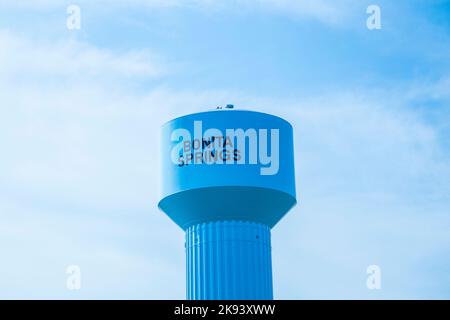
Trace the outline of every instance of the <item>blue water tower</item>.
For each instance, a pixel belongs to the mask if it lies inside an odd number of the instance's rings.
[[[271,229],[296,203],[293,138],[293,128],[287,121],[279,117],[264,113],[236,109],[231,105],[211,111],[191,114],[168,121],[162,128],[162,198],[157,206],[186,232],[186,251],[187,299],[199,300],[210,299],[273,299],[271,251]]]

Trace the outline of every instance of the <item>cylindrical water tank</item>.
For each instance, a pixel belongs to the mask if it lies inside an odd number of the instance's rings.
[[[293,128],[288,122],[278,117],[260,112],[237,110],[228,106],[224,109],[192,114],[177,118],[165,124],[162,131],[162,149],[163,195],[158,207],[186,232],[187,299],[272,299],[272,282],[270,238],[270,229],[296,204],[293,140]]]

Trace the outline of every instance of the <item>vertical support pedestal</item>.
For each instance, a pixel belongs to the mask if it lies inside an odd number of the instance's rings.
[[[232,220],[208,222],[194,225],[186,229],[187,300],[225,300],[244,299],[254,300],[258,299],[267,300],[273,299],[270,230],[268,226],[253,222]]]

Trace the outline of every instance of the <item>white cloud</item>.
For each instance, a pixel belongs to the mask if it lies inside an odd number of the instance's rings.
[[[124,79],[140,80],[142,73],[127,69],[135,63],[135,58],[108,52],[105,59],[98,59],[90,53],[102,51],[88,45],[72,46],[65,43],[43,44],[11,34],[1,33],[3,50],[0,65],[5,72],[0,78],[0,143],[3,155],[0,160],[0,218],[1,224],[0,249],[5,260],[0,267],[1,296],[5,298],[74,298],[115,297],[118,291],[123,298],[183,298],[183,232],[157,210],[158,190],[158,136],[160,125],[187,101],[203,106],[208,98],[203,96],[169,92],[163,89],[151,89],[148,93],[136,94],[122,86]],[[81,292],[72,292],[65,289],[65,266],[77,263],[82,269],[83,283]],[[116,81],[110,81],[111,68]],[[39,56],[36,51],[23,49],[39,48]],[[21,63],[13,61],[18,56]],[[121,67],[113,66],[118,61]],[[166,249],[174,244],[173,250]]]
[[[417,83],[408,90],[407,95],[410,99],[423,99],[446,100],[446,101],[450,99],[450,76],[445,76],[434,82],[429,82],[431,81],[426,82],[424,81]]]
[[[47,76],[80,77],[86,78],[100,76],[111,78],[136,76],[147,77],[155,77],[164,75],[167,70],[165,66],[153,55],[147,50],[127,52],[121,55],[113,54],[107,50],[95,48],[89,45],[74,41],[62,41],[58,43],[43,43],[22,38],[5,31],[0,31],[0,68],[2,72],[0,77],[9,78],[13,76],[24,78],[36,76],[43,77]]]
[[[448,263],[439,257],[449,252],[450,237],[446,231],[450,225],[448,210],[450,206],[450,167],[448,153],[440,140],[437,125],[433,125],[424,120],[420,112],[409,107],[410,98],[398,90],[374,93],[366,92],[328,95],[286,105],[278,113],[293,120],[297,133],[297,170],[300,201],[297,210],[286,217],[274,231],[274,254],[278,261],[289,261],[289,263],[278,262],[275,277],[280,298],[300,297],[315,298],[432,298],[450,294],[441,280]],[[365,267],[372,263],[380,264],[385,273],[389,288],[375,295],[365,288]],[[298,258],[292,257],[292,252],[298,252]],[[267,110],[274,104],[269,102]]]
[[[91,7],[104,8],[105,6],[109,8],[138,7],[151,9],[158,8],[192,8],[210,11],[232,10],[236,10],[240,12],[247,10],[251,11],[256,9],[269,12],[273,12],[295,17],[317,20],[326,24],[344,23],[360,6],[360,2],[353,0],[226,0],[222,1],[206,0],[134,0],[130,1],[122,0],[101,0],[94,3],[86,0],[80,0],[76,2],[81,8],[90,6]],[[11,9],[21,9],[46,10],[46,9],[66,6],[70,4],[55,0],[21,1],[5,0],[0,3],[0,8]]]

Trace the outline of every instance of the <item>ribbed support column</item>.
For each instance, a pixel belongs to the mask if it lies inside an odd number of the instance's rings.
[[[187,300],[208,300],[261,299],[266,300],[273,299],[270,230],[268,226],[252,222],[236,221],[217,221],[193,225],[186,230]]]

